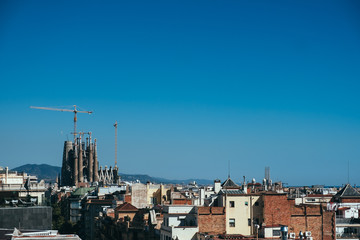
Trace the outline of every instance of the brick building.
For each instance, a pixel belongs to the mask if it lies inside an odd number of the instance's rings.
[[[210,235],[226,234],[226,222],[225,211],[225,207],[198,207],[198,222],[199,232],[202,233],[206,233]]]
[[[262,194],[263,214],[263,220],[262,227],[269,226],[284,225],[288,226],[289,233],[295,233],[297,236],[300,231],[305,232],[310,231],[313,239],[332,240],[336,238],[335,229],[335,213],[332,211],[327,211],[325,207],[321,205],[311,205],[307,204],[299,205],[295,205],[295,201],[292,199],[288,199],[286,194],[270,193]]]

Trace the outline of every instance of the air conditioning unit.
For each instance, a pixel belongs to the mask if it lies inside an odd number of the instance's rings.
[[[289,234],[289,238],[291,239],[295,239],[296,238],[296,234],[292,232],[290,233]]]
[[[306,240],[313,240],[313,237],[307,237]]]
[[[311,232],[310,231],[306,231],[305,233],[305,237],[311,237]]]

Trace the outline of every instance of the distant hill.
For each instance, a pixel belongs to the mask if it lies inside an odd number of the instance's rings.
[[[202,179],[196,179],[176,180],[171,180],[163,178],[153,177],[147,175],[135,174],[127,174],[119,173],[120,176],[123,181],[134,181],[138,180],[142,183],[150,182],[155,183],[174,184],[185,184],[196,181],[195,182],[200,185],[208,185],[213,184],[213,181],[212,180]]]
[[[39,164],[41,165],[35,164],[27,164],[11,169],[18,172],[24,172],[30,175],[34,175],[37,176],[39,181],[42,180],[46,182],[50,182],[54,183],[56,180],[56,178],[61,171],[61,167],[52,166],[47,164]]]
[[[19,172],[24,172],[28,174],[37,176],[40,182],[43,178],[47,182],[55,182],[56,178],[61,172],[61,167],[52,166],[47,164],[27,164],[11,169]],[[152,177],[147,175],[137,174],[129,174],[119,173],[123,181],[134,181],[138,180],[142,183],[150,182],[154,183],[175,184],[185,184],[196,181],[195,182],[200,185],[207,185],[214,184],[212,180],[201,179],[197,179],[175,180],[171,180],[163,178]]]

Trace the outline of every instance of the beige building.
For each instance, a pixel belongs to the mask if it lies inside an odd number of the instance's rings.
[[[171,187],[170,185],[156,184],[148,183],[146,184],[147,190],[147,202],[150,207],[152,207],[158,204],[164,204],[169,201],[169,194]]]
[[[234,234],[251,235],[256,234],[256,224],[262,223],[262,205],[260,202],[260,195],[254,194],[245,194],[243,190],[229,178],[222,184],[222,188],[219,193],[218,204],[221,207],[225,207],[226,217],[226,234]]]
[[[146,184],[139,183],[135,183],[131,185],[131,204],[137,208],[141,208],[152,207],[158,204],[163,204],[169,201],[169,193],[171,188],[169,185],[157,184],[148,183]]]

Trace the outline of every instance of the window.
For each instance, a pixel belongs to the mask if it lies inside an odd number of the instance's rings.
[[[255,206],[259,206],[259,202],[255,202],[254,206],[255,204]]]
[[[235,219],[234,218],[230,218],[229,221],[229,227],[235,227]]]
[[[248,226],[251,226],[251,219],[249,217],[248,222]]]
[[[180,219],[180,223],[179,226],[187,226],[186,221],[185,219]]]
[[[71,202],[70,204],[70,208],[75,209],[81,209],[81,203],[79,202]]]
[[[235,202],[234,201],[230,201],[230,204],[229,204],[231,208],[234,208],[235,206]]]
[[[273,237],[280,236],[281,236],[281,231],[279,230],[273,229]]]
[[[245,200],[245,205],[248,206],[248,202],[246,201]]]

